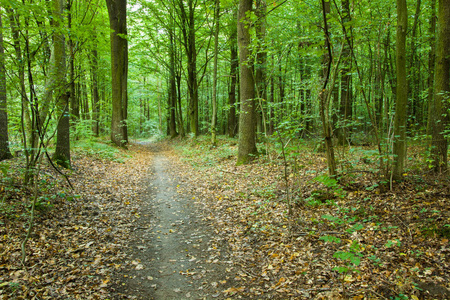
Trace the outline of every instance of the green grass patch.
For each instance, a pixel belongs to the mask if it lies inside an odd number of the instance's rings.
[[[111,143],[102,141],[101,139],[84,139],[73,142],[73,151],[81,154],[86,155],[97,158],[113,161],[124,163],[131,156],[124,153],[124,151],[120,151],[117,147],[113,146]]]
[[[200,137],[175,141],[175,148],[177,152],[181,153],[183,160],[189,163],[194,167],[203,168],[215,166],[228,159],[236,159],[237,151],[237,140],[228,138],[224,136],[217,137],[217,147],[211,147],[210,136],[198,136]]]

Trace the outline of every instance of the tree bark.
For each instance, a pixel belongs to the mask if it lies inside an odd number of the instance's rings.
[[[405,166],[406,154],[406,132],[407,110],[407,97],[408,93],[406,65],[406,46],[407,24],[407,9],[406,0],[397,0],[397,26],[396,49],[396,74],[397,78],[396,93],[395,119],[394,122],[394,143],[393,148],[394,160],[392,177],[396,180],[400,180]]]
[[[53,95],[54,95],[56,102],[56,110],[58,118],[57,131],[56,148],[53,157],[56,163],[57,163],[65,168],[71,168],[70,155],[70,140],[69,107],[69,94],[67,89],[66,70],[65,39],[60,27],[63,27],[63,16],[64,0],[53,0],[53,19],[55,31],[53,35],[54,51],[54,62],[55,66],[54,73],[49,76],[54,76],[55,88]]]
[[[255,94],[255,90],[253,74],[253,65],[249,58],[251,53],[250,54],[249,46],[251,42],[250,29],[250,18],[249,14],[252,10],[252,0],[239,0],[238,29],[238,38],[240,62],[240,90],[241,106],[239,118],[239,141],[237,165],[246,164],[252,160],[253,156],[257,155],[256,140],[256,114],[255,109],[256,103],[254,102]]]
[[[70,100],[70,116],[72,121],[75,122],[79,120],[80,116],[78,99],[76,94],[75,77],[75,58],[74,43],[70,34],[69,36],[68,42],[69,56],[69,78]],[[72,33],[72,29],[73,1],[75,0],[68,0],[68,26],[70,33]]]
[[[256,55],[256,59],[255,82],[256,93],[259,103],[259,108],[257,111],[257,131],[266,135],[268,134],[266,129],[265,118],[263,114],[264,110],[263,104],[265,104],[267,99],[266,69],[267,51],[265,42],[266,36],[266,17],[267,5],[265,0],[257,0],[256,5],[255,14],[257,18],[256,27],[256,36],[258,40],[258,50]]]
[[[342,0],[342,21],[347,29],[345,34],[349,35],[346,39],[342,46],[344,48],[342,52],[343,64],[341,81],[340,98],[339,112],[341,124],[337,132],[338,139],[340,145],[345,145],[352,127],[348,124],[352,119],[352,98],[351,79],[352,81],[351,68],[352,61],[351,56],[350,43],[352,43],[351,28],[349,24],[351,22],[350,7],[349,0]]]
[[[439,24],[438,44],[437,46],[436,65],[435,84],[434,119],[432,125],[432,149],[433,167],[435,172],[447,171],[447,159],[448,143],[444,131],[448,122],[448,116],[450,89],[450,0],[439,0],[438,16]]]
[[[430,38],[429,42],[430,44],[430,48],[428,57],[428,67],[429,71],[428,84],[428,98],[427,96],[428,104],[428,109],[427,130],[426,132],[429,137],[432,133],[431,131],[434,118],[434,89],[436,53],[436,39],[435,35],[436,31],[436,0],[431,0],[431,10],[429,34]]]
[[[217,82],[218,48],[218,42],[220,23],[220,0],[215,0],[215,14],[214,18],[215,22],[214,41],[214,60],[213,73],[212,108],[211,133],[211,143],[214,148],[217,144],[216,132],[217,130]]]
[[[195,5],[194,0],[188,0],[188,9],[187,14],[183,1],[179,0],[179,4],[181,15],[181,22],[182,24],[181,28],[183,35],[184,43],[187,59],[188,84],[189,96],[189,122],[190,132],[194,134],[194,136],[198,136],[199,133],[198,128],[198,91],[197,68],[197,59],[195,19]]]
[[[175,72],[175,58],[174,39],[174,35],[173,28],[172,26],[168,29],[169,35],[169,54],[170,58],[169,73],[170,71],[169,78],[169,82],[168,105],[168,119],[169,125],[168,123],[169,134],[171,138],[175,138],[178,134],[176,130],[176,110],[177,94]]]
[[[106,0],[108,10],[111,32],[111,62],[112,84],[112,108],[111,131],[111,140],[117,145],[124,148],[128,142],[127,119],[128,96],[127,89],[128,63],[128,45],[126,37],[127,32],[126,13],[127,0]]]
[[[328,82],[329,84],[332,62],[332,54],[328,29],[328,15],[330,12],[330,2],[322,0],[322,4],[324,27],[325,42],[326,52],[323,57],[323,87],[319,94],[320,114],[322,123],[323,133],[327,156],[327,160],[328,172],[330,176],[336,176],[336,166],[332,136],[332,130],[329,113],[329,93],[333,91],[334,82],[327,88]]]
[[[421,125],[422,120],[419,119],[419,112],[420,100],[421,98],[419,94],[420,72],[420,63],[418,63],[417,50],[417,32],[420,14],[421,12],[421,0],[417,0],[415,13],[413,25],[411,30],[410,47],[410,52],[409,63],[408,90],[410,102],[408,106],[408,115],[407,126],[412,129],[416,128]]]
[[[99,119],[100,105],[99,101],[98,78],[98,74],[99,70],[98,63],[98,53],[95,42],[93,46],[94,47],[91,51],[91,59],[92,93],[92,131],[95,136],[99,136]]]
[[[2,12],[2,8],[0,8],[0,161],[11,158],[12,156],[9,149],[8,127],[7,108],[7,103],[6,82],[5,61],[4,56],[3,37]]]
[[[18,24],[18,16],[13,9],[8,9],[8,14],[12,35],[16,61],[18,65],[18,74],[20,89],[21,101],[23,116],[23,130],[24,148],[31,143],[32,127],[32,123],[30,115],[29,104],[26,93],[25,76],[25,63],[21,45],[20,42],[20,34]],[[28,141],[24,140],[28,137]],[[26,152],[29,150],[25,150]]]
[[[177,100],[178,120],[178,126],[180,135],[183,137],[185,136],[185,131],[183,119],[181,92],[181,70],[177,69],[176,79],[177,89]]]
[[[237,42],[237,31],[236,22],[233,22],[231,28],[231,33],[229,37],[230,47],[230,79],[229,96],[228,98],[230,107],[228,117],[228,133],[229,137],[234,137],[236,134],[238,126],[237,122],[236,113],[236,92],[237,76],[237,72],[239,61],[238,63]]]

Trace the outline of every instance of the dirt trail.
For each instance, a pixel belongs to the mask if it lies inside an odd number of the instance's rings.
[[[182,180],[173,169],[173,164],[166,152],[151,148],[155,153],[149,172],[147,193],[140,211],[136,212],[141,215],[140,221],[130,237],[128,260],[130,259],[132,268],[128,270],[126,274],[122,274],[124,282],[121,289],[125,295],[132,295],[132,299],[222,299],[222,291],[229,287],[233,279],[230,272],[232,268],[226,252],[214,243],[211,225],[206,222],[202,212],[194,203],[193,196],[184,194]]]

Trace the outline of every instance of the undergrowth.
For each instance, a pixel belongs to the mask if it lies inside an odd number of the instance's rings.
[[[100,139],[88,138],[79,140],[73,142],[72,151],[77,154],[90,156],[96,158],[108,160],[122,163],[129,159],[130,155],[115,146],[111,142]]]
[[[331,178],[327,175],[325,153],[318,151],[314,140],[299,140],[291,139],[284,142],[286,161],[282,158],[279,140],[258,144],[262,154],[250,164],[236,167],[237,139],[220,138],[217,148],[211,148],[208,137],[175,141],[176,149],[198,174],[203,185],[211,188],[212,205],[218,206],[215,214],[225,214],[221,219],[238,220],[239,224],[223,223],[222,227],[234,227],[243,232],[243,239],[248,239],[240,248],[234,243],[235,250],[246,261],[252,262],[244,274],[263,274],[265,284],[257,285],[258,279],[251,289],[263,293],[274,293],[273,297],[285,298],[287,291],[331,289],[338,291],[343,297],[375,299],[416,299],[430,296],[440,300],[450,295],[448,280],[450,276],[442,259],[449,239],[450,225],[449,207],[445,197],[449,189],[445,178],[431,175],[419,167],[422,157],[413,154],[408,163],[404,181],[394,183],[392,191],[378,168],[379,158],[375,150],[367,146],[338,148],[339,177]],[[313,257],[302,270],[301,264],[290,264],[298,252],[300,257]],[[274,291],[285,282],[291,283],[290,289]],[[293,199],[294,207],[292,213],[288,207]],[[441,290],[443,294],[433,294],[433,290]],[[270,249],[268,256],[260,249]],[[416,153],[421,150],[416,147],[411,152]],[[291,254],[283,258],[283,251]],[[248,292],[247,297],[257,297]],[[434,259],[435,263],[430,264],[430,259]],[[268,291],[264,286],[272,286]]]

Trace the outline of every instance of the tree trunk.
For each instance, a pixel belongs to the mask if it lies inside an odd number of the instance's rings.
[[[185,136],[185,132],[183,118],[181,92],[181,71],[177,71],[176,79],[177,87],[177,97],[178,103],[177,107],[178,111],[178,121],[179,127],[178,125],[180,135],[183,137]]]
[[[69,56],[69,78],[70,100],[70,115],[72,122],[78,121],[80,117],[78,99],[76,95],[75,76],[75,58],[74,43],[71,35],[69,35],[68,44],[70,58]],[[74,0],[68,0],[68,27],[71,34],[72,32],[72,17],[73,13],[72,9]]]
[[[267,96],[266,81],[266,67],[267,53],[265,41],[266,35],[266,15],[267,5],[265,0],[257,0],[256,3],[256,9],[255,14],[257,18],[256,27],[256,36],[258,40],[258,50],[256,56],[255,84],[257,97],[260,105],[258,105],[259,109],[257,111],[257,131],[261,133],[262,131],[267,136],[266,124],[265,126],[264,109],[263,104],[266,103]]]
[[[270,105],[269,107],[269,111],[268,116],[269,114],[269,125],[268,134],[272,136],[275,131],[275,83],[275,79],[273,75],[271,75],[269,80],[270,84],[270,88],[269,101]],[[273,56],[272,58],[272,69],[273,67]]]
[[[330,2],[322,1],[325,42],[326,52],[323,58],[323,87],[319,94],[320,114],[323,129],[323,133],[327,156],[327,160],[328,172],[330,176],[336,176],[336,166],[332,136],[332,131],[329,113],[329,93],[333,91],[334,82],[327,88],[328,83],[330,79],[330,75],[332,62],[332,56],[329,33],[328,32],[328,15],[330,12]]]
[[[4,57],[3,36],[2,13],[2,8],[0,8],[0,161],[11,158],[12,156],[9,149],[8,127],[7,110],[7,103],[6,82],[5,61]]]
[[[230,77],[229,100],[229,105],[230,107],[228,117],[228,133],[229,137],[234,137],[236,134],[238,126],[237,127],[236,108],[236,95],[237,73],[238,65],[237,42],[237,29],[236,24],[234,21],[231,27],[231,33],[229,38],[230,44]]]
[[[407,123],[408,128],[414,129],[420,125],[419,122],[421,122],[418,117],[418,113],[420,104],[419,85],[420,63],[418,63],[417,51],[417,47],[416,43],[417,39],[417,31],[420,13],[421,11],[421,0],[417,0],[415,13],[413,25],[411,30],[410,47],[409,69],[408,84],[408,90],[410,102],[408,105],[408,118]]]
[[[431,10],[429,34],[430,38],[429,42],[430,44],[429,56],[428,65],[429,70],[428,85],[428,98],[427,96],[428,104],[428,109],[427,130],[426,132],[428,136],[432,136],[431,135],[432,126],[435,113],[434,110],[434,83],[436,55],[435,35],[436,29],[436,0],[431,0]]]
[[[59,118],[57,126],[57,135],[55,152],[53,158],[57,163],[65,168],[71,168],[70,155],[70,145],[69,102],[69,96],[67,88],[66,73],[66,65],[65,42],[64,36],[58,27],[63,26],[63,18],[64,0],[53,0],[53,22],[55,22],[54,27],[57,28],[53,34],[55,73],[49,75],[54,77],[55,87],[54,94],[56,102],[56,111]]]
[[[83,74],[83,76],[81,86],[81,92],[82,110],[82,115],[84,120],[91,120],[89,103],[88,90],[87,84],[87,80],[86,76],[88,76],[88,74]]]
[[[405,166],[406,154],[406,132],[407,110],[407,89],[406,56],[407,15],[407,11],[406,0],[397,0],[397,27],[396,50],[396,74],[397,78],[396,93],[395,119],[394,122],[394,135],[395,133],[393,149],[394,158],[393,173],[393,179],[398,180],[402,178],[402,174]]]
[[[212,109],[211,132],[211,143],[214,148],[217,144],[216,132],[217,130],[217,78],[218,52],[218,42],[220,23],[220,0],[215,0],[215,15],[214,19],[215,21],[214,44],[214,59],[213,74],[212,105]]]
[[[128,93],[127,92],[128,58],[128,46],[126,36],[127,32],[126,23],[126,10],[127,0],[106,0],[110,23],[111,32],[110,36],[111,42],[111,62],[112,84],[112,108],[111,131],[111,140],[117,145],[124,148],[128,142],[127,119]]]
[[[195,5],[193,0],[188,0],[188,10],[187,14],[183,1],[179,1],[179,5],[181,14],[182,30],[187,59],[187,70],[188,74],[187,78],[188,82],[189,98],[189,116],[190,132],[194,134],[194,136],[198,136],[198,91],[197,68],[197,52],[196,47],[195,10]]]
[[[98,74],[99,70],[98,65],[98,52],[96,48],[96,44],[94,43],[93,47],[91,54],[91,62],[92,84],[92,131],[95,136],[99,136],[99,113],[100,109],[98,83]]]
[[[342,46],[344,48],[342,52],[343,61],[340,95],[339,115],[340,115],[341,124],[337,133],[339,144],[344,145],[348,138],[351,128],[350,123],[352,119],[352,95],[351,82],[352,78],[351,71],[351,66],[352,62],[350,49],[352,41],[351,30],[352,32],[351,26],[347,24],[351,23],[350,7],[349,0],[342,0],[342,15],[343,13],[342,21],[347,28],[345,33],[349,35]]]
[[[169,134],[171,138],[175,138],[178,134],[176,130],[176,110],[177,92],[176,88],[175,67],[175,55],[174,42],[174,38],[173,25],[168,29],[169,37],[169,54],[170,58],[169,73],[170,71],[169,78],[169,82],[168,105],[168,128]]]
[[[448,116],[450,89],[450,0],[439,0],[438,16],[439,24],[439,29],[437,49],[435,83],[434,119],[432,125],[432,154],[434,171],[438,172],[447,171],[447,159],[448,143],[444,131],[448,122]]]
[[[31,136],[32,134],[31,130],[32,126],[29,108],[29,104],[26,93],[25,80],[25,63],[20,42],[20,35],[18,25],[18,20],[15,19],[19,17],[18,16],[13,9],[8,9],[8,13],[12,35],[16,61],[18,65],[18,74],[20,89],[21,101],[23,116],[23,130],[24,148],[26,148],[27,144],[30,145]],[[30,140],[26,141],[27,135]]]
[[[252,10],[252,0],[239,0],[239,6],[238,29],[238,37],[240,64],[240,92],[241,106],[239,118],[239,142],[237,164],[238,165],[249,163],[252,159],[252,156],[257,155],[256,140],[256,118],[255,107],[256,103],[254,102],[255,94],[255,90],[253,74],[253,66],[250,60],[250,54],[249,46],[251,41],[249,21],[250,23],[250,13]]]

